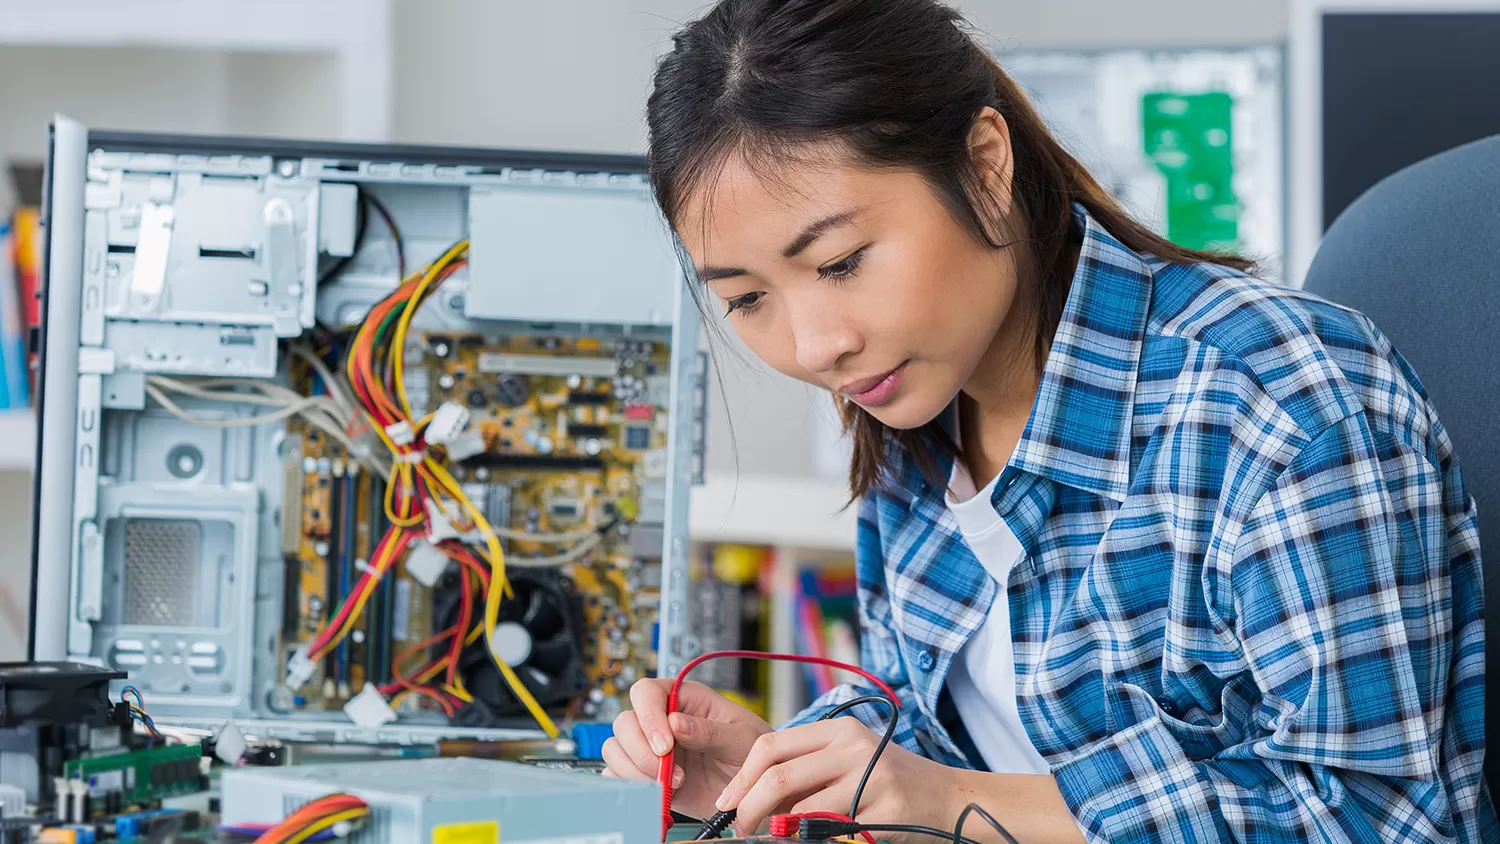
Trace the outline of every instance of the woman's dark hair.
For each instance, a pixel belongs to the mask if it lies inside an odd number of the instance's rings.
[[[1035,313],[1036,365],[1042,365],[1072,284],[1067,265],[1074,243],[1072,203],[1080,203],[1104,228],[1130,248],[1170,262],[1214,262],[1245,270],[1251,262],[1232,256],[1206,254],[1175,245],[1129,217],[1051,134],[1020,89],[969,32],[959,12],[935,0],[722,0],[710,11],[675,34],[673,49],[658,63],[648,107],[650,178],[665,218],[676,227],[688,196],[708,188],[727,159],[736,154],[773,178],[776,161],[832,148],[859,165],[910,170],[920,174],[962,226],[993,249],[1022,245],[1017,255],[1026,300]],[[889,429],[854,403],[835,397],[844,426],[853,439],[850,491],[858,498],[882,483],[892,448],[904,450],[939,487],[947,484],[938,471],[938,454],[960,455],[956,444],[936,420],[914,430]],[[1011,212],[1001,221],[968,147],[974,121],[988,105],[1008,123],[1013,157]]]

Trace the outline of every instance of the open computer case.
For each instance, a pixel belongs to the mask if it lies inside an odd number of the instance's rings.
[[[703,373],[698,318],[674,241],[658,215],[639,157],[105,132],[59,116],[52,128],[47,183],[29,656],[126,671],[157,723],[212,729],[227,722],[267,739],[405,744],[445,738],[536,736],[539,722],[515,683],[556,723],[611,718],[634,678],[677,670],[696,648],[687,628],[687,495],[702,462]],[[492,537],[504,553],[504,587],[495,564]]]

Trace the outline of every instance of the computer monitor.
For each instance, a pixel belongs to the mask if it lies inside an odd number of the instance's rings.
[[[1385,0],[1295,0],[1292,9],[1289,70],[1291,94],[1290,279],[1298,285],[1325,229],[1354,199],[1383,178],[1426,157],[1500,131],[1500,3],[1495,0],[1442,0],[1432,3],[1392,2]]]

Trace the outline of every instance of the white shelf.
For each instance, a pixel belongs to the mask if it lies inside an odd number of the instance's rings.
[[[758,476],[740,476],[715,479],[692,489],[689,525],[690,536],[694,541],[762,544],[811,549],[852,550],[855,540],[856,506],[845,507],[849,494],[845,483],[820,479]]]
[[[235,52],[304,53],[331,55],[339,61],[340,129],[344,139],[381,142],[393,135],[394,85],[392,46],[392,0],[199,0],[0,0],[0,44],[69,47],[148,47]]]
[[[0,471],[8,471],[21,470],[30,472],[34,465],[36,439],[34,417],[28,409],[19,411],[0,411]]]

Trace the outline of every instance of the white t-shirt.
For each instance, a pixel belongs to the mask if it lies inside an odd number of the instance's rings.
[[[1050,766],[1035,749],[1019,717],[1016,697],[1014,655],[1006,586],[1012,567],[1025,557],[1021,544],[990,503],[998,476],[977,493],[968,471],[956,460],[946,501],[968,546],[999,587],[986,620],[956,655],[946,681],[950,694],[967,731],[990,770],[997,773],[1050,774]]]

